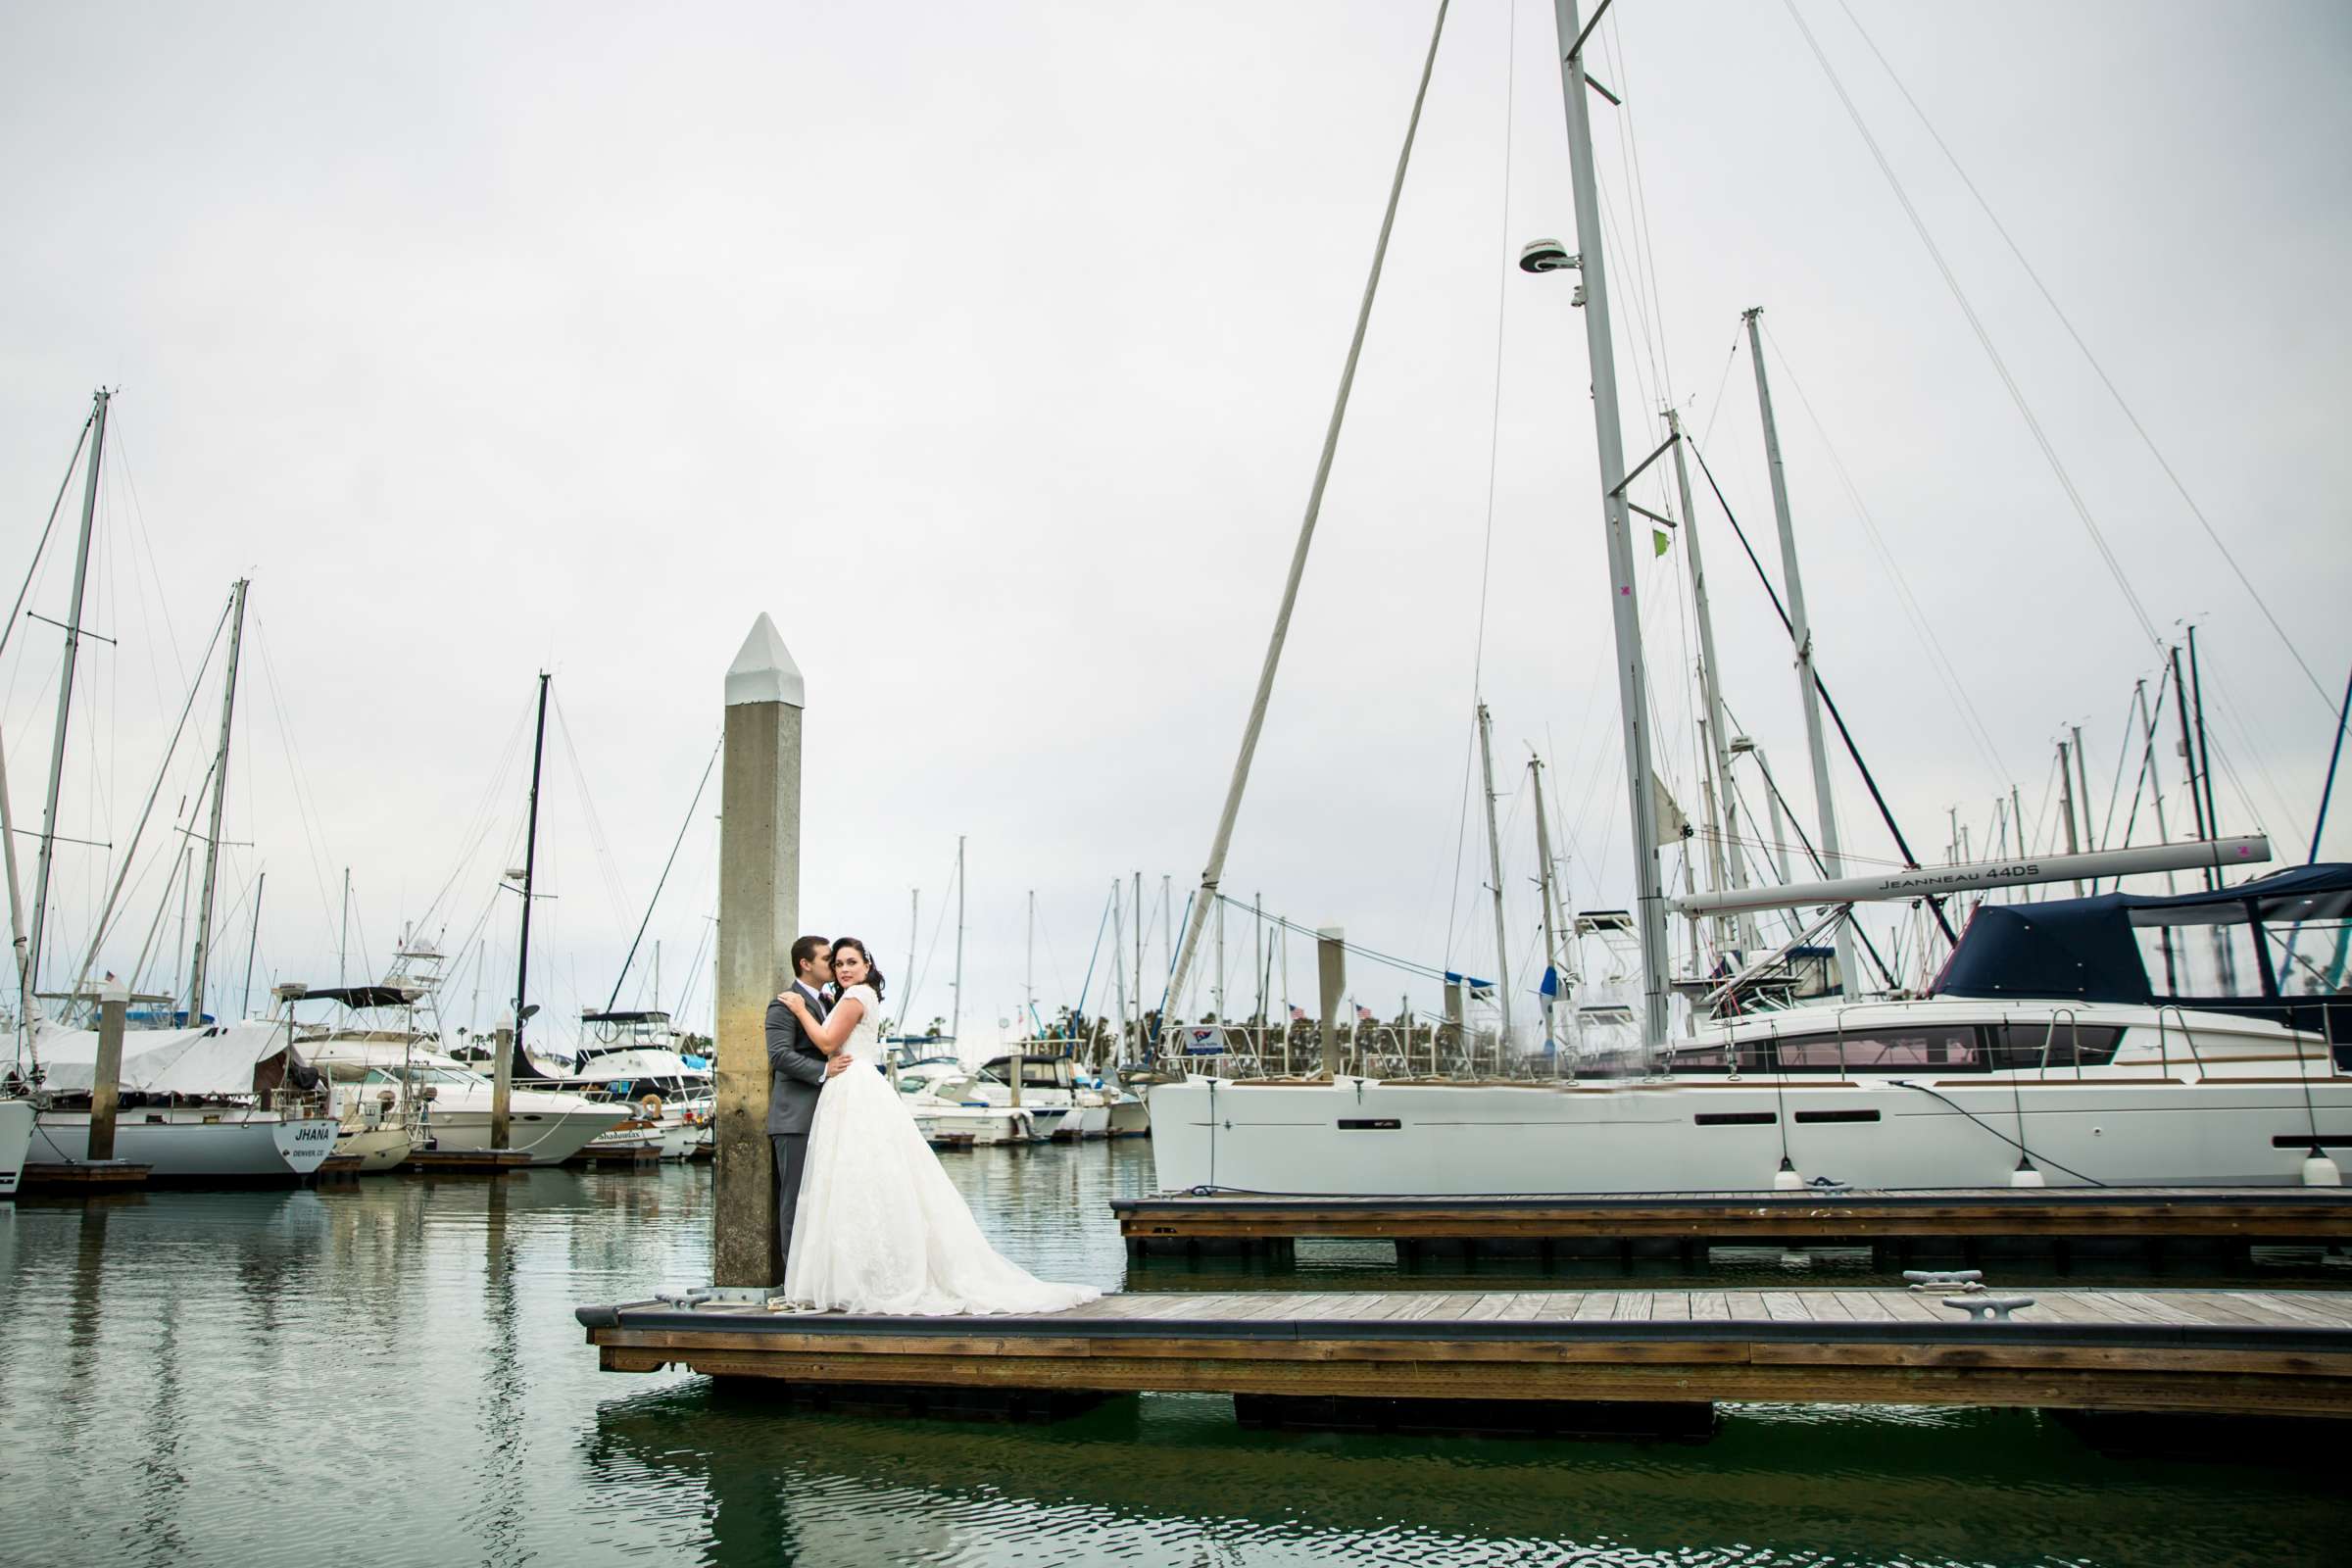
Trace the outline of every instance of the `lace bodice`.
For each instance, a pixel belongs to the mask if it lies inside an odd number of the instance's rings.
[[[880,1000],[873,988],[862,983],[847,988],[835,1004],[836,1008],[853,998],[862,1003],[862,1014],[840,1051],[868,1066],[879,1066],[883,1059],[878,1031]]]

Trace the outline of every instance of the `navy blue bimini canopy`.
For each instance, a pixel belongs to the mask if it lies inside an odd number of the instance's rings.
[[[2157,1001],[2134,932],[2136,928],[2287,923],[2352,918],[2352,864],[2325,863],[2291,868],[2232,887],[2174,896],[2116,894],[2017,906],[1984,905],[1978,909],[1935,988],[1938,995],[1980,998],[2039,998],[2147,1004]],[[2277,984],[2266,960],[2261,977],[2263,997],[2277,997]]]

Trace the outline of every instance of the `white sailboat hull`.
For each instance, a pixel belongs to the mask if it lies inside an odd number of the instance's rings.
[[[1338,1086],[1190,1082],[1155,1086],[1151,1097],[1156,1182],[1166,1192],[1201,1185],[1300,1194],[1484,1196],[1512,1194],[1742,1191],[1772,1188],[1785,1150],[1799,1175],[1886,1190],[2006,1186],[2025,1145],[2048,1185],[2242,1186],[2297,1183],[2315,1120],[2322,1138],[2352,1141],[2352,1083],[2313,1078],[2309,1110],[2297,1082],[2096,1081],[1954,1083],[1922,1075],[1935,1094],[1886,1082],[1668,1084],[1621,1087],[1388,1085],[1342,1079]]]
[[[20,1186],[35,1127],[34,1108],[30,1102],[20,1100],[0,1100],[0,1198],[14,1197]]]
[[[160,1111],[131,1108],[119,1114],[114,1151],[117,1160],[150,1166],[153,1178],[165,1180],[297,1181],[313,1174],[334,1151],[341,1129],[334,1119],[322,1116],[289,1119],[273,1111],[225,1111],[176,1107]],[[29,1158],[38,1163],[81,1163],[87,1160],[89,1122],[88,1110],[52,1110],[37,1114]]]

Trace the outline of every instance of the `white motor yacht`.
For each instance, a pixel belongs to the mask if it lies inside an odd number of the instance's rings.
[[[686,1060],[667,1013],[659,1010],[591,1011],[582,1014],[583,1033],[572,1065],[550,1074],[545,1088],[578,1094],[591,1101],[626,1104],[651,1130],[617,1129],[599,1137],[597,1149],[652,1147],[662,1159],[689,1159],[704,1140],[714,1110],[714,1079],[710,1067]]]
[[[1037,1122],[1039,1136],[1046,1140],[1080,1137],[1084,1115],[1071,1062],[1064,1056],[1022,1056],[1018,1106],[1031,1111]],[[977,1072],[968,1075],[960,1098],[1009,1107],[1016,1102],[1010,1086],[1013,1058],[1008,1055],[994,1057]],[[1108,1117],[1106,1106],[1101,1106],[1097,1113],[1106,1133]]]
[[[1044,1141],[1031,1108],[992,1103],[969,1094],[972,1075],[953,1058],[923,1058],[899,1067],[896,1075],[898,1088],[926,1137],[969,1135],[977,1146],[991,1146]]]
[[[393,1113],[412,1127],[416,1150],[444,1152],[485,1152],[492,1149],[492,1080],[438,1049],[438,1038],[410,1027],[417,990],[395,984],[318,989],[279,988],[289,1003],[331,1001],[353,1015],[334,1028],[312,1031],[302,1042],[303,1053],[328,1077],[338,1114],[348,1114],[355,1105],[383,1104],[382,1095],[391,1093]],[[632,1106],[594,1102],[579,1095],[553,1090],[535,1070],[516,1074],[510,1098],[510,1149],[528,1153],[533,1164],[556,1165],[573,1156],[593,1139],[632,1117]]]

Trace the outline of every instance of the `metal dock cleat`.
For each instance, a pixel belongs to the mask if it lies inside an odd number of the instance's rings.
[[[2014,1310],[2034,1305],[2034,1298],[2028,1297],[1964,1296],[1944,1298],[1941,1304],[1964,1311],[1975,1321],[2010,1321]]]
[[[1903,1276],[1912,1292],[1921,1293],[1932,1290],[1958,1290],[1966,1292],[1982,1292],[1984,1288],[1982,1269],[1946,1271],[1919,1270],[1905,1270]]]

